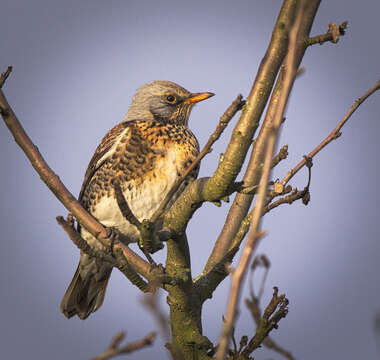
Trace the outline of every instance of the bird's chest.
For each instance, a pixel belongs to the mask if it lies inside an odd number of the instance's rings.
[[[131,172],[140,172],[141,176],[136,177],[130,176],[128,168],[123,173],[123,168],[118,171],[110,169],[110,178],[115,177],[119,178],[124,197],[135,217],[141,221],[151,217],[167,194],[175,181],[180,175],[184,169],[184,154],[173,148],[165,152],[165,156],[157,157],[148,170],[135,169]],[[126,220],[121,213],[118,206],[113,189],[111,187],[94,205],[91,210],[92,214],[103,224],[108,227],[115,227],[134,241],[138,241],[138,233],[135,227]]]

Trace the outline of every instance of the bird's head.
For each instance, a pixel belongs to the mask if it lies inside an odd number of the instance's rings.
[[[187,125],[190,113],[193,106],[198,102],[207,99],[215,94],[208,92],[192,93],[180,86],[170,81],[154,81],[139,88],[133,99],[129,110],[126,116],[125,121],[137,119],[144,120],[160,119],[164,121],[169,121]]]

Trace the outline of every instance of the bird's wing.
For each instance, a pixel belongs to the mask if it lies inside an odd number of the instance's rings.
[[[122,122],[114,127],[106,134],[97,148],[92,158],[91,159],[85,174],[84,180],[81,189],[78,200],[81,201],[87,187],[95,173],[105,162],[112,154],[112,147],[116,144],[117,140],[121,134],[128,126],[127,122]]]

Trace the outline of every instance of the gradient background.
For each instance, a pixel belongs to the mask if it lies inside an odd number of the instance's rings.
[[[1,0],[0,63],[2,71],[11,63],[15,71],[8,80],[4,90],[23,125],[50,165],[74,194],[78,194],[89,159],[105,132],[124,117],[135,90],[144,83],[158,79],[174,80],[192,91],[213,91],[217,96],[199,105],[193,112],[190,125],[203,145],[215,127],[218,118],[239,92],[247,95],[267,44],[282,1],[103,1]],[[272,334],[281,345],[292,351],[297,359],[375,359],[380,357],[380,334],[375,332],[375,316],[380,312],[379,171],[378,153],[380,97],[378,92],[362,105],[344,129],[342,137],[330,145],[315,159],[312,171],[311,202],[307,208],[299,203],[277,209],[267,216],[263,225],[268,234],[261,244],[258,252],[267,254],[272,264],[263,301],[270,299],[272,286],[276,285],[290,298],[289,315]],[[127,329],[129,341],[139,339],[157,326],[152,317],[141,304],[142,295],[114,270],[103,307],[86,321],[68,320],[59,312],[59,303],[77,265],[79,252],[57,225],[54,217],[67,213],[36,174],[1,121],[0,125],[1,199],[0,206],[2,239],[0,243],[0,333],[1,357],[5,359],[87,359],[105,349],[113,335],[119,330]],[[363,1],[322,1],[312,32],[313,35],[326,32],[328,22],[350,21],[348,33],[337,45],[327,44],[309,48],[303,62],[307,72],[295,83],[280,144],[289,144],[290,157],[277,168],[274,177],[280,177],[331,130],[357,97],[361,96],[379,77],[380,52],[378,20],[380,1]],[[195,215],[188,229],[195,277],[200,272],[221,227],[228,208],[206,204]],[[204,308],[204,333],[215,342],[220,332],[229,284],[227,279]],[[228,139],[228,130],[202,164],[201,175],[210,175]],[[166,358],[160,338],[153,347],[133,354],[130,359]],[[243,308],[237,326],[237,336],[252,335],[253,325],[247,311]],[[281,359],[280,355],[262,348],[255,353],[257,359]],[[304,169],[291,183],[301,188],[306,184],[308,173]],[[163,309],[167,311],[165,297],[161,296]]]

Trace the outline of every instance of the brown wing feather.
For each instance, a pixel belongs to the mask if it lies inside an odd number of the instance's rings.
[[[90,161],[90,162],[86,171],[84,179],[79,196],[79,201],[81,201],[84,193],[93,176],[98,169],[104,164],[106,158],[99,164],[99,160],[111,149],[118,137],[122,132],[128,125],[125,121],[117,125],[110,130],[103,138]]]

